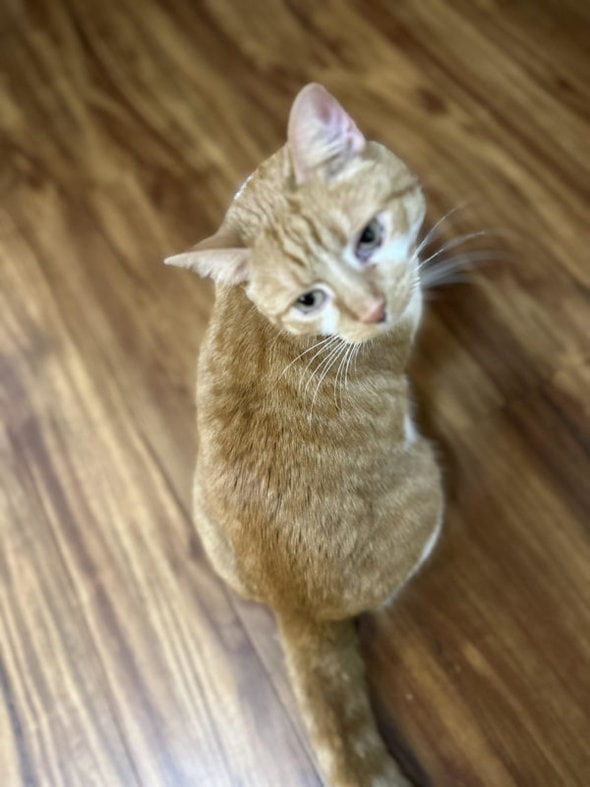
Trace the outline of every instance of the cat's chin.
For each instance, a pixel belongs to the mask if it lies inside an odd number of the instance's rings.
[[[353,330],[335,334],[343,341],[348,344],[355,345],[367,343],[385,334],[393,329],[397,321],[394,319],[388,319],[376,325],[363,326]]]
[[[340,333],[338,337],[349,344],[363,344],[384,336],[396,329],[399,325],[411,323],[413,333],[419,325],[422,313],[422,300],[418,292],[410,298],[406,306],[401,313],[392,316],[383,321],[378,324],[367,326],[368,325],[359,326],[353,330]]]

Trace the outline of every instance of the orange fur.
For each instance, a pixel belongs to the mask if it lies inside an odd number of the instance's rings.
[[[213,566],[235,591],[272,606],[277,616],[294,689],[326,779],[333,785],[355,787],[408,784],[378,735],[367,696],[365,676],[353,622],[358,613],[379,607],[409,580],[433,544],[441,521],[443,501],[439,474],[430,444],[413,430],[405,371],[422,306],[415,246],[425,207],[418,182],[399,159],[377,143],[367,142],[345,112],[323,88],[311,84],[298,95],[291,112],[287,145],[259,167],[235,198],[218,233],[194,249],[169,260],[217,279],[216,305],[199,360],[197,399],[199,445],[194,493],[195,522]],[[359,257],[359,234],[378,215],[382,239],[367,261]],[[315,287],[328,294],[318,313],[302,313],[297,298]]]

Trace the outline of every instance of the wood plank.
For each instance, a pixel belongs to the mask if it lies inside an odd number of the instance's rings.
[[[190,523],[190,491],[195,439],[193,395],[195,358],[213,302],[209,284],[162,267],[160,259],[212,230],[241,180],[283,141],[289,102],[303,82],[320,80],[339,97],[367,132],[395,149],[423,178],[430,206],[429,227],[450,211],[431,247],[482,230],[465,248],[496,251],[498,259],[475,270],[468,284],[441,291],[432,298],[412,366],[418,411],[426,432],[438,440],[448,488],[447,526],[439,551],[394,607],[361,623],[373,690],[386,738],[419,785],[586,785],[590,779],[590,694],[589,471],[590,429],[588,150],[590,103],[589,6],[571,0],[516,3],[503,0],[399,2],[191,2],[187,0],[14,2],[5,5],[0,25],[0,772],[6,785],[316,785],[320,783],[287,681],[274,623],[268,611],[234,597],[211,572]]]

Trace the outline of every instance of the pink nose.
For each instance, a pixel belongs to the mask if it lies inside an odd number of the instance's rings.
[[[382,297],[371,302],[364,314],[359,318],[362,323],[369,324],[373,324],[383,322],[385,319],[385,302]]]

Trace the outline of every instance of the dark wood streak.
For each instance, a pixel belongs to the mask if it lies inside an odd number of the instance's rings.
[[[18,767],[21,784],[25,787],[36,787],[38,781],[34,772],[33,757],[29,747],[29,742],[24,732],[17,704],[16,697],[8,678],[6,669],[0,654],[0,690],[10,723],[10,735],[14,741],[18,760]]]
[[[364,131],[393,148],[417,172],[430,200],[429,224],[473,195],[476,203],[447,219],[430,249],[462,232],[498,227],[505,235],[472,241],[468,248],[509,248],[510,256],[472,274],[470,286],[445,290],[430,302],[411,369],[422,422],[440,444],[449,495],[446,530],[431,563],[390,609],[361,622],[373,693],[386,740],[419,786],[584,787],[590,782],[590,678],[589,417],[588,296],[590,285],[587,214],[590,62],[586,49],[590,7],[574,0],[455,2],[253,2],[10,0],[0,18],[0,776],[6,787],[85,784],[109,787],[319,785],[319,781],[288,683],[272,619],[266,610],[233,597],[210,570],[190,524],[195,357],[213,302],[212,287],[159,261],[213,231],[243,178],[283,143],[291,97],[305,81],[320,81],[339,96]]]

